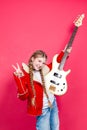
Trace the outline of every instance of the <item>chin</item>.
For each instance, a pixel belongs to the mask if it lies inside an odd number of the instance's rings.
[[[36,71],[41,70],[39,68],[35,68]]]
[[[42,68],[40,66],[38,69],[38,67],[33,68],[38,71]]]
[[[38,71],[42,68],[36,68],[37,72]]]

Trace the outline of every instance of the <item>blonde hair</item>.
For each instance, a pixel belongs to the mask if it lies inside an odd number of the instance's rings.
[[[47,59],[47,56],[45,52],[41,50],[38,50],[34,52],[31,56],[28,63],[29,68],[30,80],[31,85],[33,92],[33,93],[36,98],[36,94],[33,82],[33,70],[32,59],[31,61],[32,57],[37,58],[39,56],[40,56]],[[43,87],[44,94],[45,93],[49,103],[49,98],[47,93],[46,90],[44,78],[42,69],[38,70],[40,71],[41,78]]]
[[[40,50],[36,50],[31,56],[29,60],[29,64],[32,62],[31,60],[33,56],[35,58],[39,57],[39,56],[47,59],[47,55],[44,51]]]

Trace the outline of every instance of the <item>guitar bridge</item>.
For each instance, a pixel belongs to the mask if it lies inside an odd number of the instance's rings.
[[[62,78],[62,75],[57,73],[54,73],[54,76],[58,78]]]
[[[51,85],[49,88],[49,90],[54,91],[54,93],[56,89],[57,88]]]

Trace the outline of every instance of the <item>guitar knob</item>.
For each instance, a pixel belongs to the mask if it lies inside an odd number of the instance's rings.
[[[59,85],[59,83],[56,84]]]
[[[60,90],[63,91],[63,89]]]

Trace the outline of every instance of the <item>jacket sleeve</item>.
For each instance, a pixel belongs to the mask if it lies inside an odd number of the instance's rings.
[[[34,97],[31,86],[29,86],[29,76],[28,75],[30,74],[24,74],[24,76],[19,77],[14,74],[13,73],[14,77],[15,81],[16,81],[17,89],[17,94],[18,98],[21,98],[19,99],[24,100],[28,98],[29,95],[32,99],[33,95]]]
[[[61,51],[57,58],[57,62],[60,63],[64,54],[64,53],[65,52]],[[48,67],[50,68],[51,71],[52,67],[52,61],[49,65],[48,63]]]
[[[60,63],[64,54],[64,53],[65,52],[61,51],[57,58],[57,62]]]

